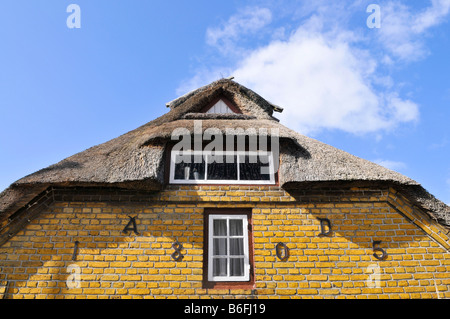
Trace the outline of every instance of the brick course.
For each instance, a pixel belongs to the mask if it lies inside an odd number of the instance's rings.
[[[414,207],[394,189],[355,188],[343,190],[323,189],[288,192],[274,186],[220,186],[169,186],[161,192],[146,192],[97,189],[52,189],[38,202],[43,204],[27,208],[20,220],[12,220],[2,226],[4,242],[0,249],[0,293],[7,298],[450,298],[450,273],[449,232]],[[206,289],[203,285],[203,216],[204,208],[252,208],[255,285],[248,289]],[[289,257],[285,262],[276,258],[275,247],[280,241],[289,247]],[[380,245],[388,254],[387,260],[380,261],[373,256],[373,241],[381,241]],[[175,262],[171,257],[174,241],[182,242],[184,259]],[[332,226],[331,236],[321,236],[320,218],[328,218]],[[135,217],[139,234],[122,232],[130,217]],[[72,260],[76,240],[79,242],[76,259]],[[73,279],[79,279],[79,285],[69,286]],[[373,279],[378,275],[378,285]]]

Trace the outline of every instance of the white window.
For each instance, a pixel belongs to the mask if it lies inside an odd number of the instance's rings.
[[[232,110],[231,110],[225,102],[221,100],[219,100],[216,104],[211,107],[206,113],[217,113],[221,114],[236,113]]]
[[[248,222],[247,215],[219,215],[209,214],[208,231],[208,281],[250,281],[250,276],[249,250],[248,235]]]
[[[272,152],[262,151],[246,151],[242,152],[234,151],[213,152],[195,151],[171,151],[170,176],[170,183],[179,184],[245,184],[275,184],[275,176]]]

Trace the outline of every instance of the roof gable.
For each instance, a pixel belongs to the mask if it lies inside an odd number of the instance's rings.
[[[283,112],[281,108],[269,102],[251,90],[229,79],[222,79],[190,92],[166,104],[171,110],[168,114],[172,114],[174,120],[179,119],[189,113],[203,113],[214,107],[216,103],[222,100],[233,112],[229,112],[225,113],[221,112],[212,112],[212,114],[229,114],[236,113],[254,117],[258,119],[266,119],[279,121],[273,115],[274,112]]]

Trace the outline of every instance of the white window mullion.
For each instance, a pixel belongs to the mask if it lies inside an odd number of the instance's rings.
[[[236,157],[237,167],[237,180],[239,183],[240,179],[240,162],[239,157],[240,159],[240,155],[238,152]]]
[[[230,232],[229,225],[229,218],[227,218],[226,221],[226,233],[227,251],[227,277],[230,277],[231,275],[230,258],[230,237],[229,230]]]

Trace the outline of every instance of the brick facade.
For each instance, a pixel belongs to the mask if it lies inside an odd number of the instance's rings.
[[[393,188],[379,189],[365,188],[300,190],[289,192],[275,186],[169,186],[161,192],[123,191],[111,189],[57,188],[49,190],[36,199],[36,205],[27,206],[18,221],[13,218],[2,226],[0,253],[0,294],[9,299],[32,298],[389,298],[450,298],[450,260],[448,231],[414,207]],[[252,217],[252,239],[254,283],[253,287],[215,289],[205,288],[203,280],[204,258],[204,208],[250,208]],[[289,250],[288,260],[277,259],[275,248],[279,242],[285,243]],[[171,256],[175,240],[183,245],[181,261],[175,261]],[[321,235],[320,217],[330,220],[332,230],[330,235]],[[123,231],[131,217],[135,217],[138,234]],[[387,254],[385,261],[374,258],[374,247],[382,248]],[[382,241],[376,246],[373,241]]]

